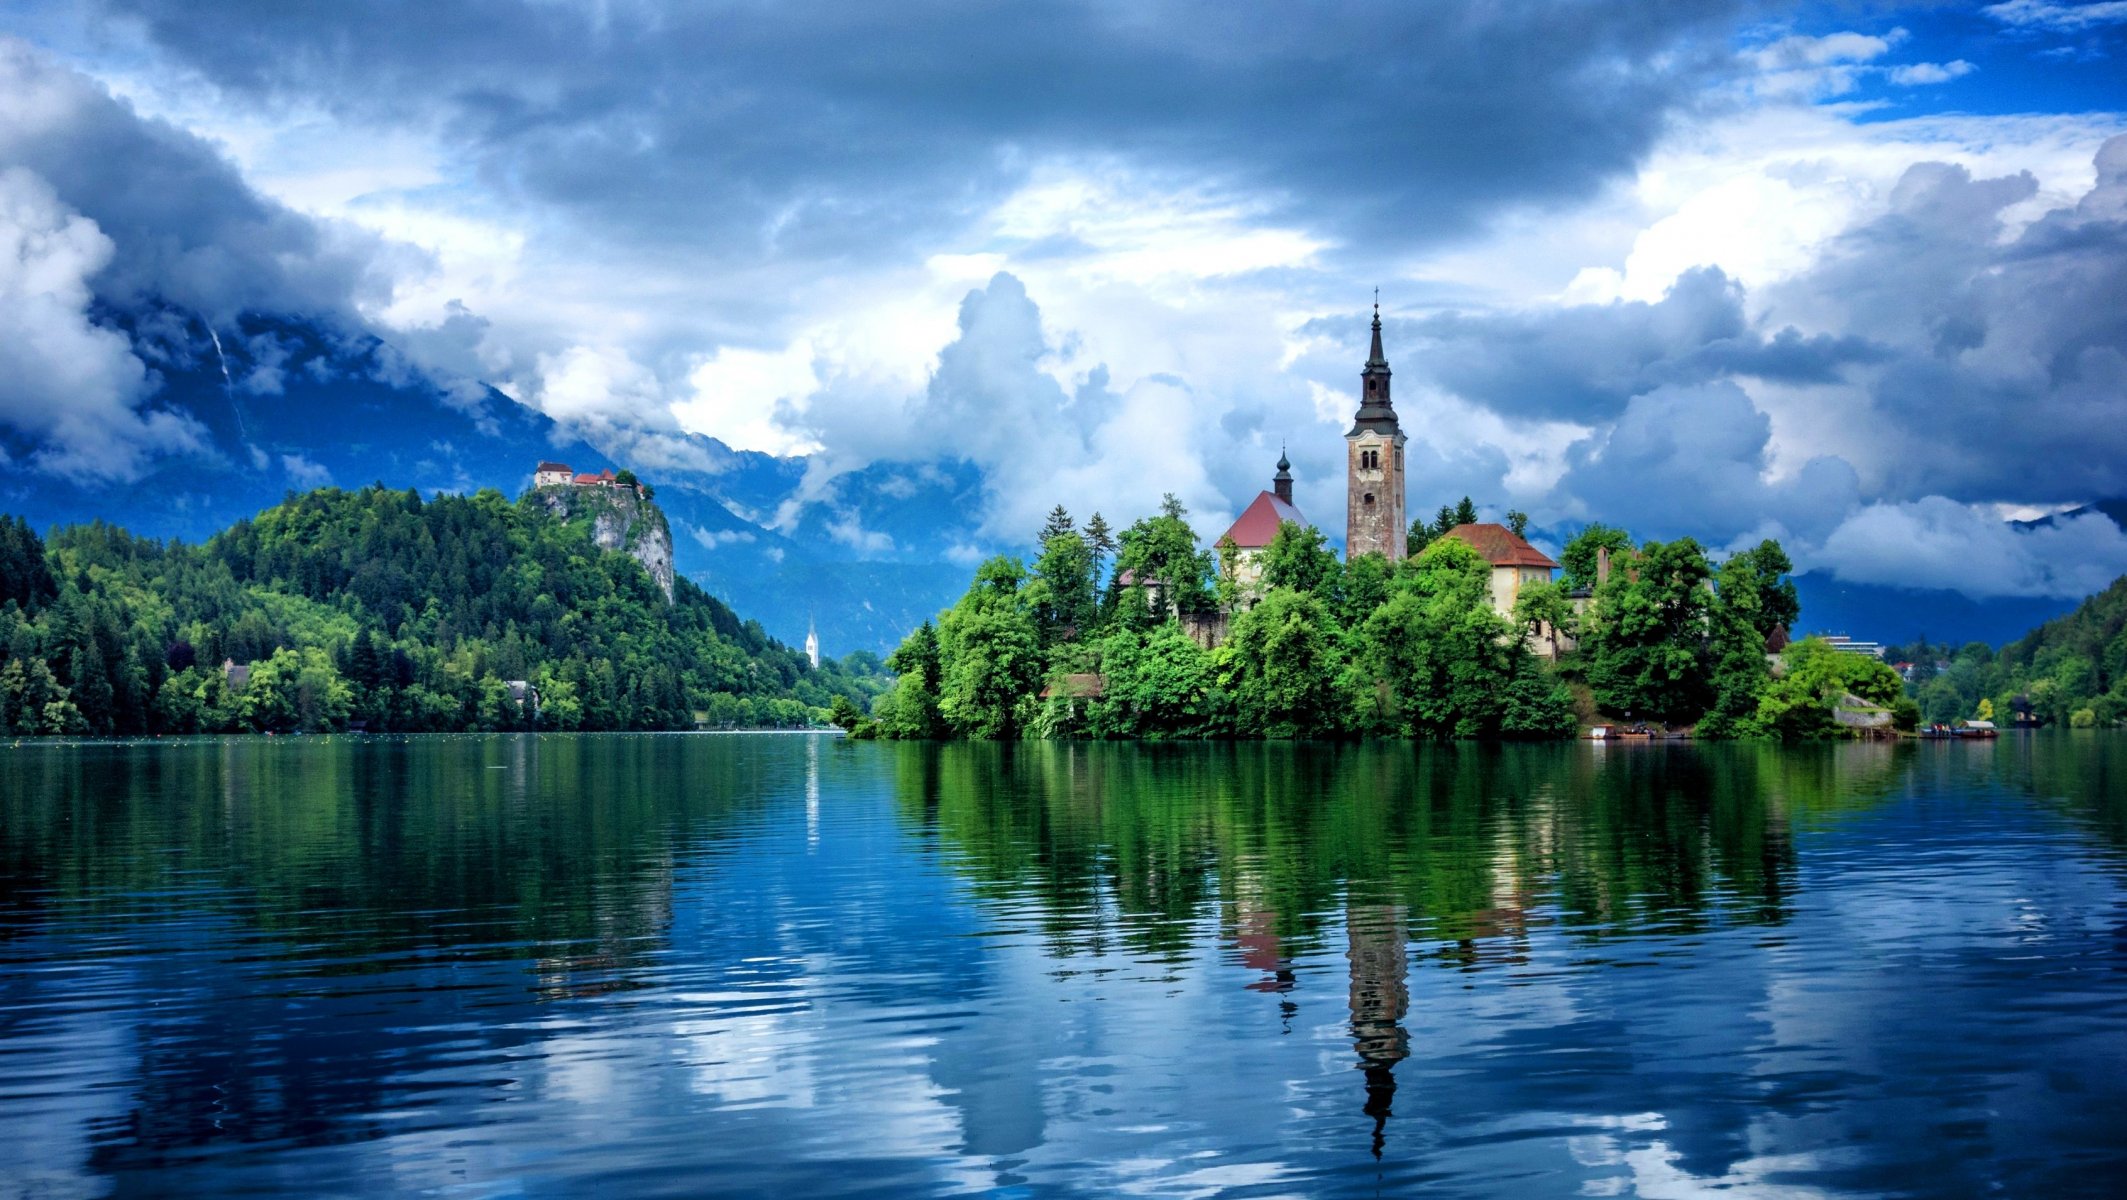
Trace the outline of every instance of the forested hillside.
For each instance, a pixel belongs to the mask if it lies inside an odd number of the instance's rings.
[[[1997,652],[1976,641],[1960,648],[1923,642],[1891,649],[1888,656],[1915,664],[1910,688],[1928,721],[1946,721],[1978,714],[2009,721],[2019,714],[2038,724],[2083,727],[2108,726],[2127,721],[2127,577],[2121,578],[2069,614],[2041,626]]]
[[[804,658],[681,577],[669,601],[635,558],[596,546],[588,522],[564,520],[533,496],[514,503],[495,491],[431,498],[378,486],[350,492],[329,488],[298,495],[197,545],[145,539],[103,522],[57,529],[45,543],[19,518],[0,521],[0,722],[9,733],[127,734],[358,728],[393,732],[536,728],[602,730],[691,728],[699,712],[718,725],[806,724],[838,696],[865,704],[878,686],[862,673],[870,656],[813,670]]]

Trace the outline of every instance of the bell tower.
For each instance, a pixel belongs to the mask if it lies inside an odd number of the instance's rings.
[[[1406,556],[1407,544],[1404,457],[1405,438],[1390,401],[1391,372],[1384,355],[1377,293],[1373,318],[1370,355],[1361,372],[1361,400],[1352,429],[1346,434],[1348,453],[1347,478],[1348,484],[1347,561],[1365,553],[1380,553],[1395,563]]]

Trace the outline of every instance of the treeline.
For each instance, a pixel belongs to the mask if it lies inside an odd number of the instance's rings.
[[[1922,641],[1886,649],[1887,659],[1914,664],[1908,688],[1924,719],[1932,723],[1978,716],[2005,722],[2020,718],[2041,725],[2077,728],[2115,726],[2127,721],[2127,577],[2121,578],[2065,616],[2045,624],[1997,651],[1978,641],[1959,647]]]
[[[141,538],[103,522],[58,529],[43,541],[19,518],[0,520],[0,725],[7,733],[112,735],[297,730],[446,731],[520,729],[642,730],[692,728],[697,712],[722,725],[812,724],[835,700],[865,703],[880,685],[862,660],[812,671],[805,658],[682,578],[670,604],[633,557],[597,547],[585,522],[561,522],[535,501],[512,502],[493,491],[430,499],[377,486],[349,492],[328,488],[296,496],[197,545]]]
[[[1207,553],[1171,495],[1160,511],[1112,537],[1099,513],[1080,531],[1060,506],[1052,512],[1032,567],[1008,555],[984,562],[960,602],[910,635],[886,662],[899,678],[868,716],[846,705],[835,716],[852,733],[900,738],[1332,738],[1376,735],[1463,739],[1564,738],[1598,711],[1723,737],[1830,737],[1839,705],[1893,705],[1901,682],[1881,664],[1806,642],[1777,677],[1766,652],[1799,613],[1786,554],[1772,541],[1718,564],[1693,540],[1633,545],[1622,531],[1591,525],[1565,549],[1566,578],[1522,587],[1511,619],[1492,607],[1489,564],[1464,542],[1442,535],[1475,514],[1469,501],[1411,529],[1415,555],[1394,565],[1378,554],[1340,562],[1318,530],[1286,522],[1261,556],[1261,586],[1244,594],[1235,581],[1231,545]]]

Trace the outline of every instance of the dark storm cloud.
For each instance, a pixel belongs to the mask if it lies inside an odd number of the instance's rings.
[[[569,5],[490,0],[292,6],[279,0],[102,0],[112,14],[136,18],[156,43],[226,88],[257,97],[293,97],[359,116],[436,128],[471,156],[489,185],[574,209],[614,239],[652,236],[702,244],[728,255],[869,256],[956,223],[1017,181],[1030,159],[1050,154],[1120,160],[1134,170],[1217,181],[1285,199],[1289,220],[1382,245],[1421,243],[1467,230],[1501,204],[1570,200],[1635,163],[1680,108],[1696,103],[1735,62],[1726,40],[1751,0],[1528,0],[1514,4],[998,4],[961,0],[883,5]]]
[[[1745,318],[1742,288],[1714,267],[1687,271],[1659,302],[1617,302],[1508,314],[1447,314],[1395,323],[1398,344],[1410,344],[1412,369],[1449,390],[1507,416],[1583,422],[1614,420],[1634,397],[1663,386],[1690,385],[1735,375],[1798,383],[1825,383],[1837,380],[1848,365],[1882,360],[1889,351],[1858,335],[1805,335],[1789,326],[1767,337]]]
[[[2114,137],[2096,156],[2096,185],[2073,208],[2056,209],[2005,241],[2004,210],[2036,191],[2029,176],[1977,180],[1961,167],[1925,163],[1909,169],[1894,191],[1888,213],[1841,236],[1818,268],[1767,293],[1773,308],[1819,328],[1865,329],[1896,351],[1872,380],[1854,422],[1891,449],[1881,490],[1897,499],[1939,494],[1965,500],[2061,503],[2127,494],[2127,137]]]
[[[0,39],[0,167],[28,170],[48,185],[64,205],[92,221],[116,251],[95,279],[96,294],[105,302],[127,307],[148,299],[172,303],[220,324],[247,310],[295,314],[351,316],[356,299],[388,295],[376,238],[306,218],[258,195],[213,147],[189,133],[141,117],[95,82],[16,42]]]

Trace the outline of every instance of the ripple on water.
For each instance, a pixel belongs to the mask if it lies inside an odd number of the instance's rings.
[[[0,1194],[211,1193],[685,1194],[1668,1195],[2108,1194],[2127,1165],[2127,897],[2116,779],[2127,739],[2033,740],[1950,761],[1925,754],[1711,747],[1605,757],[1583,748],[881,746],[801,738],[503,738],[26,746],[0,764]]]

